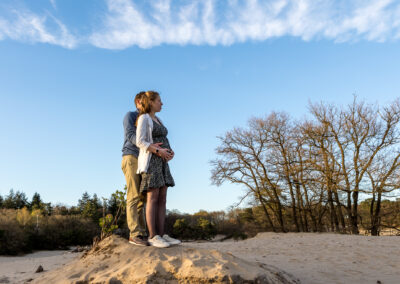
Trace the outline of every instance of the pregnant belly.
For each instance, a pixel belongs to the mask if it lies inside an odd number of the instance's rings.
[[[165,140],[167,139],[163,139],[161,138],[157,139],[157,137],[153,138],[153,143],[164,143],[159,147],[164,148],[171,149],[169,143]]]

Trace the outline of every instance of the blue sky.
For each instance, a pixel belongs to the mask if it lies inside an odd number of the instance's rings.
[[[107,197],[115,190],[123,188],[125,181],[120,166],[123,137],[122,120],[126,112],[133,109],[133,97],[139,91],[152,89],[160,92],[164,103],[163,111],[159,115],[169,129],[169,138],[176,154],[170,166],[177,185],[169,191],[167,208],[193,213],[199,209],[222,210],[237,202],[242,190],[238,186],[226,184],[220,187],[211,186],[209,161],[215,158],[214,149],[219,145],[216,137],[237,126],[244,126],[251,116],[262,116],[272,111],[284,111],[301,120],[306,114],[308,102],[321,100],[343,104],[350,101],[354,93],[371,103],[386,104],[399,96],[400,52],[400,1],[284,1],[133,1],[129,0],[97,1],[60,0],[13,1],[3,0],[0,5],[0,195],[6,195],[11,188],[26,192],[29,198],[37,191],[45,201],[75,205],[84,191]]]

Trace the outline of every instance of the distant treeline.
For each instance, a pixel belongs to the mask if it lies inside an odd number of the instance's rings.
[[[0,254],[17,254],[42,249],[62,249],[74,245],[90,245],[93,241],[106,236],[111,233],[117,233],[127,238],[129,234],[126,222],[126,212],[125,187],[124,191],[116,191],[108,198],[99,198],[96,194],[92,196],[85,191],[76,206],[68,206],[60,204],[53,204],[44,202],[39,193],[35,193],[30,201],[24,192],[11,190],[7,196],[0,196]],[[213,218],[209,218],[208,213],[201,212],[193,215],[184,214],[174,211],[167,214],[167,225],[166,229],[168,233],[181,239],[210,239],[218,233]],[[232,230],[232,237],[244,239],[244,235]]]
[[[86,192],[82,197],[87,199],[80,199],[78,206],[53,205],[43,201],[38,193],[34,194],[32,199],[29,202],[24,192],[10,190],[9,194],[4,197],[0,196],[0,254],[8,254],[12,255],[29,252],[33,250],[50,249],[64,249],[74,245],[90,245],[96,235],[99,235],[101,230],[95,218],[99,217],[97,208],[92,208],[93,204],[98,204],[96,196],[90,198]],[[92,214],[87,211],[92,209]]]
[[[95,193],[92,197],[86,191],[79,200],[77,206],[54,205],[43,202],[39,194],[35,193],[33,197],[29,202],[24,192],[15,192],[11,190],[7,196],[0,198],[0,254],[19,254],[41,249],[62,249],[74,245],[89,245],[103,232],[110,228],[112,232],[127,237],[129,232],[126,224],[125,205],[123,191],[118,191],[112,194],[110,198],[100,200]],[[243,239],[254,236],[259,232],[275,230],[266,219],[264,208],[260,205],[247,208],[232,208],[227,211],[217,211],[209,212],[202,210],[193,214],[187,214],[174,210],[167,212],[166,231],[175,237],[185,240],[209,240],[219,234],[225,239],[231,238],[238,239]],[[381,222],[390,225],[398,230],[400,222],[400,198],[396,201],[382,200],[381,205]],[[361,223],[361,228],[366,232],[371,225],[369,220],[371,200],[367,199],[359,204],[359,211]],[[320,216],[318,228],[320,232],[331,231],[330,216],[325,208],[325,213]],[[291,207],[284,207],[283,214],[287,231],[297,231],[291,218]],[[105,227],[105,216],[111,216],[111,220],[118,215],[116,226]],[[320,206],[328,207],[327,203]]]

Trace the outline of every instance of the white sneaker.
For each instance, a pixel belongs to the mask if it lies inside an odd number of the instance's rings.
[[[154,246],[160,248],[165,248],[170,246],[170,244],[168,242],[158,235],[157,235],[150,239],[148,239],[149,244],[152,246]]]
[[[166,234],[165,234],[161,237],[171,245],[177,245],[181,243],[181,241],[177,239],[175,239],[171,237]]]

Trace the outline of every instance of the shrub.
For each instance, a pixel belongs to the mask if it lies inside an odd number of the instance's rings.
[[[23,229],[19,224],[17,220],[17,211],[12,209],[2,209],[0,213],[0,254],[11,255],[15,255],[27,250],[27,245],[29,237],[26,234]]]
[[[56,215],[44,219],[38,230],[35,229],[32,238],[34,249],[62,249],[72,245],[84,245],[91,244],[93,237],[99,234],[100,230],[89,218],[84,218],[80,216],[72,215],[60,216]]]
[[[203,218],[199,218],[197,222],[196,230],[197,229],[199,236],[198,238],[200,239],[209,240],[216,236],[216,230],[215,225],[208,220]]]
[[[63,216],[59,215],[45,216],[36,217],[33,223],[29,211],[23,209],[19,211],[11,209],[2,209],[0,212],[0,254],[12,255],[29,252],[33,250],[46,249],[63,249],[73,245],[84,245],[91,244],[94,236],[98,235],[100,231],[99,227],[88,218],[84,218],[78,215],[69,215]]]
[[[19,224],[24,227],[31,221],[31,215],[27,207],[23,207],[23,208],[18,210],[16,218]]]
[[[216,230],[215,225],[208,220],[200,217],[195,225],[189,225],[185,218],[180,218],[175,221],[173,228],[172,235],[180,239],[191,240],[198,240],[196,239],[208,240],[212,239],[216,234]]]
[[[101,228],[101,239],[112,234],[114,230],[116,230],[118,227],[119,226],[115,224],[113,215],[111,214],[107,214],[106,216],[99,219],[99,225]]]
[[[174,224],[173,227],[172,235],[181,239],[189,239],[193,238],[193,233],[192,229],[182,217],[181,219],[177,219]]]

